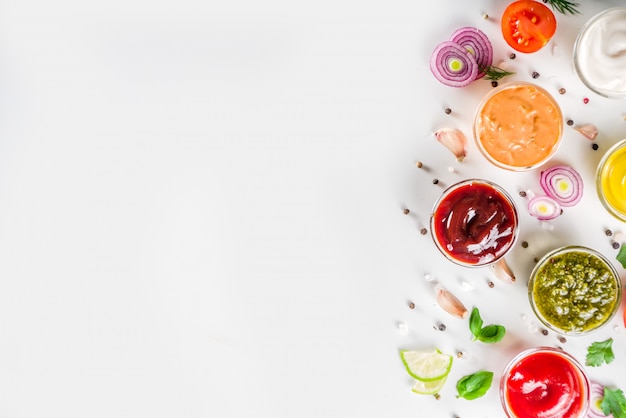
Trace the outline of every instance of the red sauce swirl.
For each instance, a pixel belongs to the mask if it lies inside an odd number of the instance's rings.
[[[500,258],[512,246],[515,239],[517,224],[516,212],[509,199],[494,187],[488,184],[479,182],[469,182],[452,190],[441,199],[433,215],[434,236],[443,252],[453,259],[466,264],[476,265],[485,264]]]
[[[585,397],[587,393],[584,381],[578,368],[562,355],[552,352],[536,352],[524,358],[512,367],[505,379],[505,396],[511,415],[520,418],[574,418],[585,412]]]

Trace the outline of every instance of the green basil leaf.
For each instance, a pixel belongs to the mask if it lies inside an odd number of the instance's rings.
[[[482,328],[478,336],[479,340],[486,343],[495,343],[500,341],[504,336],[506,332],[505,327],[501,325],[494,325],[492,324]]]
[[[457,397],[461,397],[468,400],[476,399],[485,395],[491,386],[493,379],[493,372],[487,371],[478,371],[480,372],[465,376],[458,381],[456,386],[458,393]]]
[[[474,337],[474,339],[478,338],[479,335],[483,325],[483,321],[480,315],[478,308],[474,307],[472,310],[469,321],[469,324],[470,330]]]

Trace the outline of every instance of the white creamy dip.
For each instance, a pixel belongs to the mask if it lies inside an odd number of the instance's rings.
[[[626,7],[618,7],[609,9],[591,18],[582,29],[577,38],[574,49],[574,60],[575,68],[580,78],[590,89],[603,96],[614,98],[626,98]]]

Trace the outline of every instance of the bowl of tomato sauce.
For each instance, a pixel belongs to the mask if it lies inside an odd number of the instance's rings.
[[[518,216],[516,207],[510,195],[500,186],[490,181],[482,179],[467,179],[454,184],[447,188],[435,203],[431,217],[431,231],[436,246],[447,259],[459,265],[470,267],[481,267],[497,262],[513,247],[517,237],[518,225]]]
[[[563,418],[579,418],[586,417],[590,402],[590,382],[583,367],[573,356],[562,350],[550,347],[530,348],[520,353],[511,360],[503,372],[500,383],[500,394],[501,404],[508,418],[535,418],[540,417]]]

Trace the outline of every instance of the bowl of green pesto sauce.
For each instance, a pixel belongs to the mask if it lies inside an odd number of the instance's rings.
[[[603,326],[613,317],[619,308],[621,297],[621,281],[619,275],[613,266],[604,256],[592,249],[581,246],[565,246],[549,252],[539,261],[532,271],[528,286],[530,303],[535,314],[542,323],[556,332],[572,335],[589,333]]]

